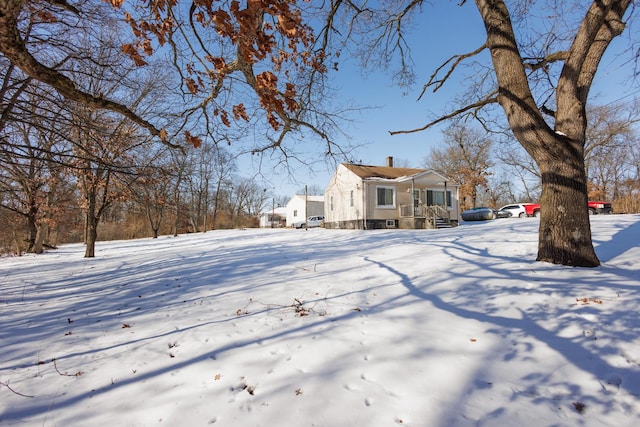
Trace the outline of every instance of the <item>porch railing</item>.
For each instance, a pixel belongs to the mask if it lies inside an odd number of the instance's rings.
[[[444,220],[448,222],[450,221],[450,215],[449,211],[445,207],[438,205],[427,206],[423,205],[416,206],[406,205],[400,205],[400,217],[425,217],[430,221],[435,224],[435,220]]]

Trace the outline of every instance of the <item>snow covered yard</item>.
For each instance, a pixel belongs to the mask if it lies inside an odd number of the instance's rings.
[[[595,269],[576,269],[535,262],[538,219],[532,218],[473,223],[449,230],[384,230],[374,231],[263,229],[222,231],[155,239],[97,243],[96,259],[83,259],[83,245],[69,245],[43,255],[0,259],[0,426],[382,426],[605,426],[640,426],[640,215],[592,216],[592,232],[602,266]]]

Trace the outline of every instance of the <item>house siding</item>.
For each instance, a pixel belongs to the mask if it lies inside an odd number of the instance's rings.
[[[346,169],[343,165],[339,165],[335,173],[329,183],[325,191],[325,228],[362,228],[362,221],[364,217],[363,204],[363,195],[361,181],[358,177]],[[353,199],[353,205],[350,203]]]

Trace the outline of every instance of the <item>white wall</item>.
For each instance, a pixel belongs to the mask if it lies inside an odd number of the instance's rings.
[[[325,191],[325,222],[333,222],[359,220],[364,218],[363,203],[362,183],[361,179],[342,165],[339,166]]]
[[[308,216],[320,215],[324,215],[324,196],[314,196],[296,195],[287,203],[286,210],[286,223],[289,228],[294,222],[305,221]]]

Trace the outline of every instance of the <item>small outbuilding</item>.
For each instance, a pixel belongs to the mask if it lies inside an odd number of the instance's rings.
[[[287,212],[285,207],[275,207],[260,214],[259,223],[260,228],[281,228],[286,226],[286,222]]]
[[[324,216],[324,196],[310,195],[306,195],[294,195],[286,205],[286,223],[287,227],[291,227],[295,223],[305,221],[310,216]]]

